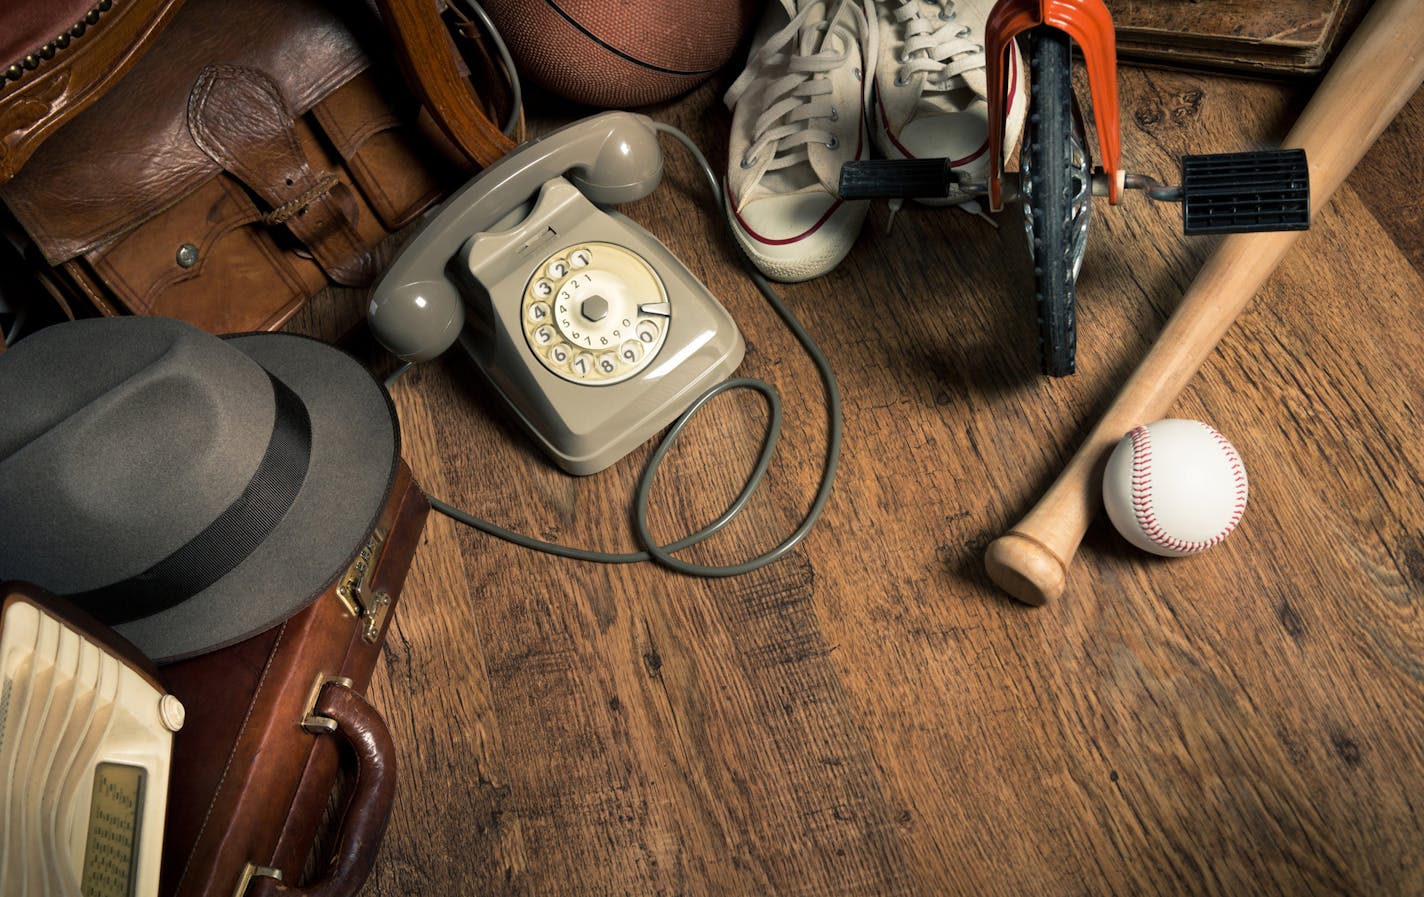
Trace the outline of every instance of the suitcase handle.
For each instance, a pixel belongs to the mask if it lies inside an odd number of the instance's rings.
[[[369,875],[393,806],[396,777],[393,741],[382,717],[360,694],[348,687],[334,682],[323,688],[315,706],[314,714],[336,721],[338,727],[329,734],[342,736],[357,756],[356,780],[326,876],[304,887],[289,886],[277,878],[258,875],[253,877],[247,891],[248,897],[351,897],[361,889]]]

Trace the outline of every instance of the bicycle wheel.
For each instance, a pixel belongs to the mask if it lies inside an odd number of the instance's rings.
[[[1050,376],[1067,376],[1075,371],[1075,285],[1082,262],[1091,207],[1089,159],[1085,143],[1072,124],[1071,45],[1066,33],[1041,25],[1029,32],[1030,96],[1021,163],[1026,228],[1033,260],[1041,367]]]

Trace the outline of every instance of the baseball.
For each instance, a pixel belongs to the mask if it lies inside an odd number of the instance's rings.
[[[1168,419],[1135,428],[1120,441],[1109,458],[1103,480],[1103,498],[1109,516],[1117,531],[1139,548],[1162,556],[1175,557],[1198,553],[1224,540],[1239,522],[1247,503],[1248,483],[1245,468],[1234,446],[1210,425],[1194,420]]]

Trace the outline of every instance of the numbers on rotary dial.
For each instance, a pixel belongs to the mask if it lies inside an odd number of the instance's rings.
[[[521,309],[525,335],[529,348],[547,370],[570,382],[593,385],[607,385],[627,380],[647,368],[665,342],[673,308],[660,277],[638,254],[609,243],[585,243],[569,246],[541,261],[526,286]]]

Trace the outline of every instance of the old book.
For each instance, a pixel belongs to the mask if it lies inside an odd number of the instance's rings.
[[[1264,4],[1256,0],[1105,0],[1115,22],[1120,60],[1178,67],[1251,72],[1266,75],[1312,76],[1320,73],[1368,8],[1369,0],[1284,0]]]

